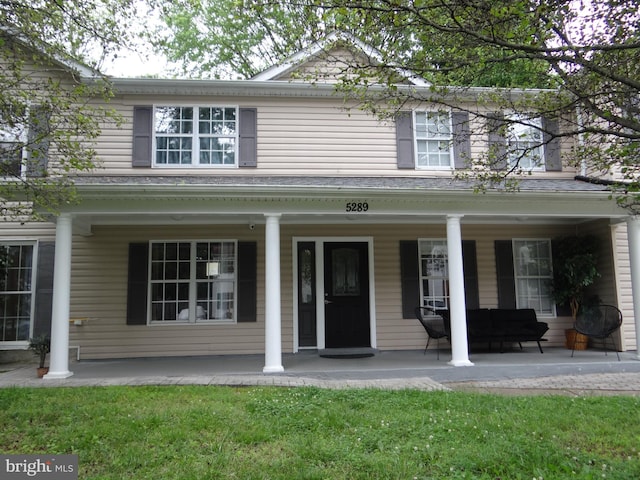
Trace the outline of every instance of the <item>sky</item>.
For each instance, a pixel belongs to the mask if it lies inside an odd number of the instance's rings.
[[[157,11],[152,9],[145,1],[137,1],[138,19],[144,19],[144,25],[140,24],[133,24],[129,27],[138,34],[134,41],[138,52],[127,50],[119,52],[116,59],[111,58],[105,59],[99,69],[102,73],[115,77],[130,78],[146,76],[150,76],[167,77],[168,63],[164,57],[154,52],[150,43],[143,35],[144,29],[150,26],[157,26],[161,25]]]
[[[167,64],[165,60],[158,56],[153,55],[148,58],[132,53],[122,55],[118,58],[112,61],[104,63],[101,68],[102,72],[110,76],[128,78],[148,76],[156,76],[161,77],[166,76]]]

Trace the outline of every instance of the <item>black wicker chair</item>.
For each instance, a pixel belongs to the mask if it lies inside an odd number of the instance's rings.
[[[620,359],[613,335],[621,326],[623,319],[622,314],[616,306],[600,304],[602,305],[586,306],[581,308],[576,318],[574,329],[579,333],[591,338],[602,340],[604,347],[605,355],[607,355],[608,339],[611,343],[619,361]],[[575,342],[571,357],[573,357],[575,349]]]
[[[448,334],[445,329],[444,320],[440,317],[428,320],[424,318],[429,313],[433,314],[433,309],[426,307],[415,307],[415,315],[427,333],[427,341],[424,352],[425,355],[432,337],[437,340],[437,358],[439,361],[439,341],[443,338],[448,338]]]

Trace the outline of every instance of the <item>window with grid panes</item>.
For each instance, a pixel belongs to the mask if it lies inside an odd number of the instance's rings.
[[[553,278],[551,248],[551,241],[547,239],[513,239],[514,269],[516,293],[516,308],[534,308],[539,315],[555,315],[555,304],[552,298],[550,286]]]
[[[447,249],[447,244],[445,239],[421,239],[419,242],[420,270],[419,268],[422,306],[435,310],[449,308],[448,254]]]
[[[16,122],[15,118],[24,119],[26,109],[22,109],[10,118],[5,118],[0,115],[0,177],[13,177],[20,176],[22,172],[24,161],[24,147],[27,140],[27,128],[20,121]]]
[[[543,134],[541,128],[541,118],[538,117],[530,118],[524,115],[514,115],[509,116],[511,123],[509,124],[507,138],[507,147],[509,163],[512,167],[516,166],[527,171],[544,170]]]
[[[189,167],[193,166],[210,167],[236,165],[237,159],[236,149],[237,141],[237,107],[199,106],[156,106],[154,110],[155,136],[155,146],[154,165],[159,166]]]
[[[30,336],[33,292],[33,262],[34,244],[0,244],[0,343],[28,341]]]
[[[450,112],[430,111],[425,112],[415,112],[415,130],[416,152],[417,157],[416,162],[417,167],[428,168],[441,168],[446,169],[451,168],[452,128]]]
[[[152,242],[150,251],[151,259],[151,275],[150,280],[151,322],[178,323],[217,322],[228,322],[235,321],[236,301],[236,259],[237,245],[234,240],[223,241],[198,241]]]

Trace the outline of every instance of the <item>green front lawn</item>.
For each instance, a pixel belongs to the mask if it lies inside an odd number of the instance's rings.
[[[81,479],[195,479],[495,479],[640,479],[640,397],[600,397],[524,396],[520,397],[444,392],[356,390],[333,391],[314,388],[239,388],[188,386],[143,387],[0,389],[0,452],[78,454]]]

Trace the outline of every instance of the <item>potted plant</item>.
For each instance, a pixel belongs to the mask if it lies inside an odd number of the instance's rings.
[[[29,348],[33,353],[39,357],[39,365],[37,370],[37,374],[40,379],[48,372],[49,368],[45,366],[46,359],[47,355],[50,351],[50,337],[44,334],[30,339],[29,344]]]
[[[586,290],[600,275],[597,268],[598,239],[593,236],[569,236],[555,239],[553,247],[554,275],[552,286],[552,295],[557,304],[569,304],[572,318],[574,323],[581,306],[584,302]],[[577,341],[575,330],[570,329],[566,331],[567,339],[567,348],[573,348],[572,342]]]

